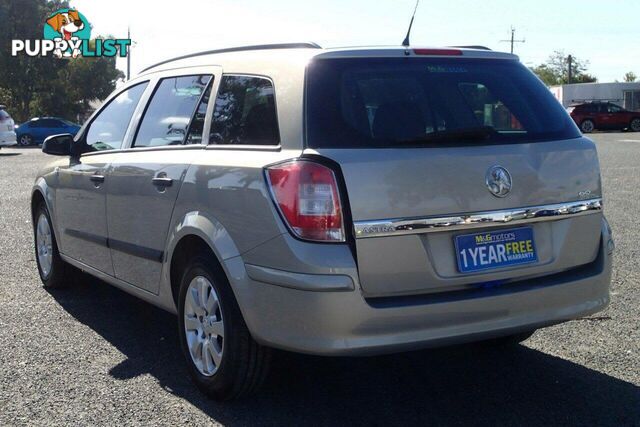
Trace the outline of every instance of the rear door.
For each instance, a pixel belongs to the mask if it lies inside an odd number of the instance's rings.
[[[208,67],[204,69],[190,69],[188,73],[163,74],[159,76],[153,93],[142,115],[130,148],[114,155],[108,172],[107,211],[110,247],[116,277],[153,293],[158,292],[166,239],[174,205],[187,169],[204,147],[201,143],[205,116],[213,83],[218,80],[215,76],[219,69]]]
[[[515,61],[435,58],[317,60],[309,68],[307,78],[307,153],[323,155],[337,162],[343,174],[352,216],[361,286],[365,295],[376,296],[446,291],[560,271],[592,261],[597,253],[600,231],[600,215],[559,216],[557,221],[498,223],[516,217],[524,217],[520,208],[543,206],[534,212],[549,214],[552,208],[565,213],[574,208],[552,206],[576,201],[590,212],[599,212],[599,201],[584,203],[580,199],[598,199],[601,191],[595,145],[583,138],[563,108],[527,70]],[[476,245],[491,239],[508,238],[513,235],[522,242],[508,248],[519,253],[531,252],[522,263],[477,262],[474,268],[467,268],[461,253],[471,241]]]

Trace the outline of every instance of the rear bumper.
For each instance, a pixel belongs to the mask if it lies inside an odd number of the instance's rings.
[[[597,259],[589,265],[554,275],[515,283],[501,287],[438,295],[394,298],[365,299],[358,289],[357,277],[352,277],[356,290],[350,290],[349,281],[344,276],[334,277],[322,275],[317,282],[329,281],[334,287],[321,291],[310,286],[312,275],[301,275],[302,288],[295,288],[297,273],[290,273],[262,268],[257,275],[252,267],[246,267],[241,257],[229,259],[226,264],[235,293],[247,324],[254,338],[263,344],[292,351],[323,355],[360,355],[377,354],[460,343],[496,337],[559,323],[596,312],[606,307],[609,301],[612,244],[608,228],[603,221],[602,239]],[[280,274],[283,278],[283,284],[274,284]]]
[[[10,146],[17,145],[16,134],[14,131],[3,131],[5,132],[0,132],[0,147]]]

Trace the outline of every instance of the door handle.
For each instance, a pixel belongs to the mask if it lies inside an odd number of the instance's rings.
[[[105,179],[105,177],[104,175],[94,174],[92,175],[91,175],[89,179],[93,182],[97,184],[103,183]]]
[[[152,184],[155,186],[163,188],[172,186],[173,181],[174,180],[165,176],[160,176],[158,177],[154,177],[152,180]]]

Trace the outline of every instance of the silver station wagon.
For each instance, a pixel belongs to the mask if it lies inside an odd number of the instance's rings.
[[[597,152],[545,86],[514,56],[481,48],[423,48],[403,47],[323,49],[314,44],[299,43],[226,49],[184,56],[152,66],[114,92],[76,134],[48,137],[42,151],[62,157],[41,171],[33,187],[32,206],[36,253],[40,276],[46,287],[64,286],[79,269],[177,315],[180,339],[191,376],[200,389],[216,399],[230,399],[250,393],[265,378],[274,348],[319,355],[368,355],[483,340],[503,344],[522,342],[537,329],[596,312],[608,305],[613,239],[604,215]]]

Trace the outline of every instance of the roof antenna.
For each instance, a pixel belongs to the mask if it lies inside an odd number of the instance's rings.
[[[416,0],[416,4],[412,15],[408,30],[405,38],[403,42],[402,43],[403,46],[407,47],[411,44],[409,40],[413,22],[419,3],[420,0]]]

